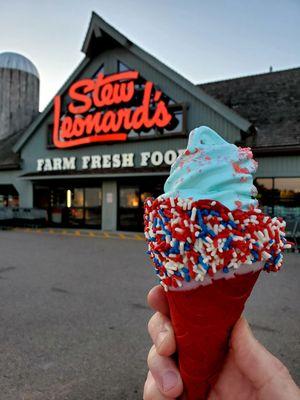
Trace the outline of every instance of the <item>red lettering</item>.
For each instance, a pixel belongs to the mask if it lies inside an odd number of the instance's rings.
[[[90,135],[91,134],[94,132],[97,134],[98,133],[101,131],[100,121],[101,117],[101,113],[99,112],[96,113],[87,115],[86,120],[86,134]]]
[[[150,105],[151,93],[153,87],[153,83],[151,82],[147,82],[145,85],[143,101],[143,105],[142,106],[144,110],[144,116],[143,123],[146,128],[150,128],[153,127],[152,121],[150,120],[149,115],[149,109]]]
[[[161,128],[166,127],[171,121],[172,117],[169,112],[164,102],[162,101],[160,101],[157,105],[154,115],[152,119],[152,124],[157,126]]]
[[[119,110],[118,115],[119,113],[119,115],[121,127],[122,125],[124,128],[124,130],[129,131],[132,129],[131,120],[131,115],[133,111],[131,109],[126,108]]]
[[[140,130],[142,126],[143,126],[145,121],[144,114],[144,106],[139,106],[134,112],[132,116],[132,129],[139,130]]]
[[[73,136],[78,137],[84,136],[83,135],[85,131],[85,122],[81,117],[77,117],[74,119],[73,128]]]
[[[126,85],[123,83],[119,84],[120,88],[119,93],[115,93],[115,98],[118,104],[122,102],[126,103],[132,100],[132,99],[134,95],[134,89],[135,89],[133,80]]]
[[[112,126],[114,126],[116,121],[116,113],[112,111],[108,111],[103,115],[102,122],[102,131],[105,133],[112,131]]]
[[[101,107],[116,104],[129,102],[132,98],[134,94],[134,81],[138,76],[138,71],[126,71],[124,72],[106,77],[101,73],[98,75],[93,93],[93,102],[96,107]],[[118,82],[122,88],[119,93],[115,87],[115,85],[110,85],[115,82]],[[113,90],[110,89],[113,88]]]
[[[114,98],[113,91],[114,93],[114,88],[112,84],[107,84],[102,88],[101,92],[101,96],[102,102],[106,105],[112,105],[114,102]]]
[[[143,97],[141,104],[134,107],[130,104],[135,95],[135,81],[138,77],[138,71],[126,71],[121,73],[105,76],[100,73],[97,78],[96,82],[90,79],[83,79],[73,84],[68,91],[72,101],[68,106],[68,110],[73,116],[68,115],[61,118],[61,99],[59,95],[54,98],[54,117],[53,140],[56,147],[61,148],[73,147],[86,144],[109,141],[124,141],[127,137],[127,133],[131,130],[141,131],[143,128],[147,130],[156,127],[162,128],[167,126],[172,119],[172,115],[168,111],[166,103],[161,98],[161,91],[155,90],[152,82],[145,82]],[[92,107],[96,110],[92,114],[82,115],[89,111]]]
[[[72,119],[72,118],[67,116],[67,117],[64,118],[62,122],[60,134],[63,139],[67,139],[71,138],[73,134],[72,129],[73,124]]]
[[[85,79],[75,83],[70,87],[69,91],[69,95],[71,99],[83,103],[83,105],[75,106],[73,102],[72,102],[68,105],[68,109],[71,113],[76,114],[84,113],[86,112],[91,108],[92,104],[92,99],[86,94],[93,90],[95,85],[94,81],[90,79]],[[82,93],[81,94],[80,89],[82,89]]]

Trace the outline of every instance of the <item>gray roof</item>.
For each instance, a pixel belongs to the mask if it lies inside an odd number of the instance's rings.
[[[198,85],[198,87],[205,91],[242,116],[252,122],[257,129],[257,133],[254,137],[253,142],[248,144],[254,147],[300,146],[300,68],[295,68],[281,71],[243,77]]]
[[[6,170],[17,169],[19,168],[20,160],[19,155],[12,150],[12,149],[14,145],[23,133],[24,129],[20,131],[9,136],[4,138],[5,139],[0,140],[0,170]]]
[[[37,69],[35,66],[29,59],[22,55],[18,53],[12,52],[2,52],[4,53],[0,53],[0,68],[14,69],[17,70],[23,71],[36,76],[39,80],[39,74]]]

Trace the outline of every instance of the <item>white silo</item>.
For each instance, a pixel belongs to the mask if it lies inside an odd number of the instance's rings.
[[[20,54],[12,52],[4,52],[0,54],[0,140],[24,129],[31,123],[38,113],[39,103],[39,74],[36,68],[32,62],[24,56]]]

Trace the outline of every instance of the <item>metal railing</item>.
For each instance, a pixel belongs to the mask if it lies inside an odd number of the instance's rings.
[[[300,218],[298,217],[295,218],[285,218],[286,224],[286,237],[295,243],[295,247],[294,248],[295,250],[299,250],[300,248]]]

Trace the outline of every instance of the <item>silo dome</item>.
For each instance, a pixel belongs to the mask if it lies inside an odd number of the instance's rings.
[[[23,71],[36,76],[39,80],[39,74],[37,69],[33,63],[26,57],[20,54],[13,52],[2,52],[4,53],[0,53],[0,68],[2,68],[13,69]]]
[[[0,54],[0,140],[19,132],[21,134],[30,124],[37,115],[39,106],[39,73],[33,63],[27,58],[20,54],[12,52],[4,52]]]

